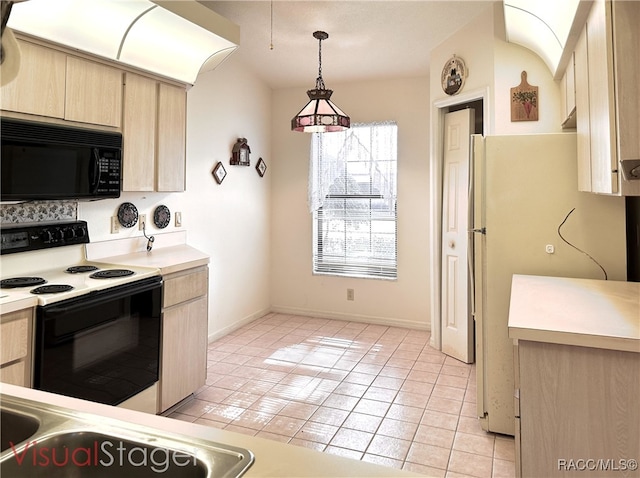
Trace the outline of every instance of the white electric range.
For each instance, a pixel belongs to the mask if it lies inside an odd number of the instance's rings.
[[[29,295],[38,298],[34,316],[33,387],[38,389],[116,406],[155,385],[159,377],[159,357],[161,328],[162,278],[158,269],[146,267],[129,267],[86,261],[84,244],[90,243],[86,221],[62,223],[19,224],[3,227],[1,231],[1,269],[0,294],[4,301]]]
[[[76,221],[62,223],[20,224],[5,226],[1,230],[2,248],[0,282],[0,296],[15,296],[27,293],[35,295],[39,305],[43,306],[148,278],[160,275],[159,269],[136,266],[132,267],[87,261],[85,257],[85,248],[83,244],[90,242],[86,222]]]

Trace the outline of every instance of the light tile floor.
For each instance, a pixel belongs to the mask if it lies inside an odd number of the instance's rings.
[[[476,394],[475,367],[455,360],[430,347],[429,332],[361,323],[272,313],[258,319],[209,345],[207,384],[195,394],[195,398],[174,410],[170,417],[274,440],[437,477],[513,477],[515,473],[514,441],[512,437],[487,433],[482,430],[476,417]]]

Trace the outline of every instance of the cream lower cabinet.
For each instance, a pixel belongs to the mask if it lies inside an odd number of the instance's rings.
[[[640,471],[632,460],[639,460],[640,444],[640,353],[605,349],[519,340],[516,349],[517,364],[516,389],[516,424],[516,473],[523,477],[597,476],[601,477],[640,477]]]
[[[32,343],[34,312],[33,307],[9,313],[3,314],[0,318],[0,382],[27,387],[31,387],[32,381]]]
[[[203,386],[206,380],[208,331],[208,267],[205,266],[165,276],[164,287],[162,331],[159,412],[165,411]]]

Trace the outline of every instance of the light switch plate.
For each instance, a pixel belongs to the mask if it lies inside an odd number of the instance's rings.
[[[119,231],[119,226],[120,228],[118,217],[116,216],[112,216],[111,219],[111,234],[117,234]]]
[[[176,212],[175,215],[175,227],[181,227],[182,225],[182,217],[181,212]]]

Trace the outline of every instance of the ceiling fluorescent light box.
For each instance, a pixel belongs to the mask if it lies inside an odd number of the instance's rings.
[[[201,4],[193,0],[171,1],[124,0],[29,0],[14,5],[7,25],[14,30],[57,43],[189,84],[194,84],[199,72],[213,69],[238,47],[240,36],[239,27]]]

